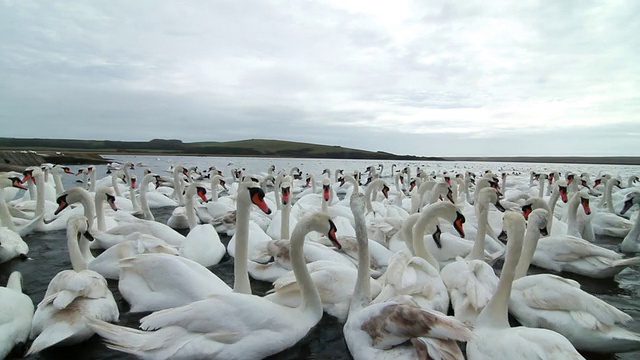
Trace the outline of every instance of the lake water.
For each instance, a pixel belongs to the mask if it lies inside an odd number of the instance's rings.
[[[363,171],[367,166],[384,164],[383,177],[390,176],[392,164],[396,164],[398,170],[410,165],[413,173],[418,165],[428,172],[462,172],[469,169],[479,175],[487,169],[497,172],[520,172],[527,180],[530,170],[541,172],[560,171],[589,172],[593,181],[599,172],[620,176],[624,186],[629,175],[640,174],[640,166],[509,163],[392,161],[364,160],[294,159],[154,156],[126,155],[110,156],[104,156],[120,162],[131,161],[137,165],[135,170],[140,180],[146,167],[157,173],[168,175],[167,169],[172,165],[197,166],[201,170],[214,166],[223,171],[226,177],[232,168],[244,168],[244,174],[265,173],[270,164],[276,165],[276,171],[297,166],[304,172],[314,173],[318,180],[323,169],[343,169],[347,174],[357,169]],[[41,301],[51,278],[60,271],[71,268],[66,246],[66,232],[58,231],[32,234],[23,238],[30,246],[29,256],[34,260],[24,261],[16,260],[0,265],[0,283],[4,285],[10,273],[15,270],[21,271],[24,277],[24,290],[36,304]],[[631,315],[634,319],[627,327],[640,332],[640,267],[630,267],[611,280],[596,280],[569,274],[561,274],[580,282],[583,288]],[[342,333],[342,325],[326,314],[312,332],[295,346],[274,356],[269,359],[350,359]],[[95,335],[89,341],[73,346],[49,349],[31,357],[33,359],[132,359],[136,357],[107,349]],[[119,294],[116,281],[109,281],[109,285],[118,303],[120,310],[120,325],[137,327],[138,320],[147,313],[128,313],[128,306]],[[232,286],[233,280],[233,259],[226,255],[221,263],[209,269]],[[613,348],[611,354],[583,354],[589,359],[640,359],[640,352],[616,354]],[[252,280],[252,288],[255,294],[262,295],[271,288],[271,284]],[[157,221],[166,222],[171,213],[171,208],[152,209]],[[598,238],[598,244],[615,250],[620,239]],[[66,188],[77,186],[75,176],[63,175],[63,182]],[[105,165],[97,165],[98,176],[104,176],[106,169]],[[387,183],[392,186],[392,178],[387,178]],[[77,170],[79,166],[71,166],[72,170]],[[223,242],[228,242],[229,238],[224,237]],[[541,270],[532,269],[535,273]]]

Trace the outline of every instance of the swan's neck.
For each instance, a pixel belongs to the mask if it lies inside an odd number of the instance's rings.
[[[289,233],[290,221],[291,203],[289,202],[285,205],[284,205],[282,210],[281,211],[281,239],[290,239]]]
[[[522,250],[523,231],[518,231],[515,229],[509,229],[509,240],[507,244],[507,253],[506,257],[496,291],[489,302],[482,311],[479,316],[476,323],[476,327],[509,328],[507,311],[512,287],[512,283],[515,277],[515,269]]]
[[[187,218],[187,220],[190,230],[196,227],[197,223],[195,211],[195,204],[193,191],[188,191],[185,198],[185,211]],[[196,185],[191,185],[194,186]]]
[[[93,170],[90,175],[90,186],[89,191],[91,192],[95,192],[96,184],[96,170]]]
[[[329,201],[325,200],[324,197],[322,198],[321,211],[327,213],[329,213],[329,209],[328,204],[331,199],[331,194],[330,197]]]
[[[300,287],[302,301],[300,307],[304,312],[314,313],[320,317],[322,316],[322,303],[318,292],[314,285],[307,268],[303,249],[305,236],[309,231],[309,226],[305,222],[308,218],[300,221],[292,233],[290,244],[290,250],[291,264],[294,275]]]
[[[89,180],[88,173],[86,172],[87,171],[83,172],[83,188],[88,191],[89,191],[89,183],[88,178]]]
[[[420,216],[417,221],[412,230],[413,246],[415,252],[417,256],[421,257],[431,264],[434,268],[439,270],[439,265],[437,261],[428,251],[426,247],[424,242],[424,238],[427,226],[431,220],[432,222],[434,217],[433,210],[432,212],[428,207]]]
[[[546,180],[541,177],[539,181],[539,195],[537,195],[541,198],[543,198],[544,191]]]
[[[15,271],[11,273],[7,282],[6,288],[11,289],[15,291],[22,292],[22,276],[20,272],[16,271]]]
[[[553,191],[550,197],[548,202],[549,208],[549,214],[552,215],[553,215],[553,213],[560,195],[560,192],[558,188],[556,186],[556,190]]]
[[[8,228],[13,231],[16,231],[16,228],[9,211],[8,205],[6,204],[4,192],[4,188],[0,187],[0,225]]]
[[[488,208],[486,205],[477,203],[478,219],[478,224],[476,238],[471,252],[467,257],[468,260],[484,260],[484,248],[485,238],[487,230],[488,216]]]
[[[91,252],[90,247],[90,241],[84,237],[79,238],[79,246],[82,257],[86,263],[84,264],[88,264],[92,262],[95,258]]]
[[[629,249],[635,252],[637,248],[637,244],[640,239],[640,215],[638,215],[634,224],[629,232],[625,237],[621,243],[619,247],[625,251],[630,251],[626,249]]]
[[[312,187],[312,192],[315,194],[317,191],[317,187],[315,179],[313,175],[311,175],[311,182],[310,180]]]
[[[567,210],[568,211],[567,215],[568,235],[574,235],[579,237],[577,226],[577,214],[578,208],[580,201],[579,193],[575,193],[572,197],[568,203]]]
[[[45,188],[44,177],[41,172],[36,172],[35,178],[37,183],[36,188],[37,186],[36,194],[37,198],[36,199],[36,208],[35,217],[38,217],[44,214],[45,198]]]
[[[357,277],[351,302],[349,312],[355,312],[369,305],[371,301],[370,278],[370,259],[368,245],[368,241],[365,218],[363,212],[364,204],[362,204],[362,197],[358,197],[356,193],[356,197],[352,197],[351,202],[360,202],[351,206],[354,215],[356,238],[358,245],[358,261]]]
[[[153,214],[152,213],[148,204],[147,196],[148,184],[149,184],[151,179],[145,177],[141,185],[140,192],[140,205],[142,209],[143,213],[145,219],[148,220],[154,221],[155,219]]]
[[[98,230],[102,231],[106,231],[106,221],[104,213],[104,200],[96,193],[94,201],[92,200],[88,193],[83,192],[80,202],[82,203],[85,209],[85,215],[89,221],[90,226],[92,226],[94,216],[97,220],[97,226]]]
[[[218,201],[218,190],[219,180],[215,175],[211,183],[211,190],[212,194],[211,197],[211,201],[215,201],[214,202]]]
[[[114,172],[111,176],[111,181],[112,187],[116,196],[121,197],[122,195],[120,191],[119,185],[118,182],[118,177],[117,177]]]
[[[607,182],[605,190],[604,199],[605,204],[606,202],[607,209],[610,213],[615,214],[617,214],[616,213],[613,207],[612,200],[612,191],[614,184],[615,181],[612,179]]]
[[[537,244],[540,237],[540,232],[536,229],[527,229],[524,240],[522,252],[515,271],[515,280],[526,276],[536,249]]]
[[[61,175],[58,173],[54,171],[53,174],[54,181],[56,192],[56,197],[60,196],[64,191],[64,187],[61,180]]]
[[[234,268],[234,292],[238,293],[251,294],[251,290],[247,266],[248,256],[248,241],[249,231],[250,203],[248,204],[246,198],[249,196],[245,194],[238,194],[236,217],[236,236]]]
[[[87,264],[85,260],[79,247],[78,240],[78,228],[72,225],[67,227],[67,244],[71,262],[73,270],[77,272],[88,269]]]
[[[140,211],[140,205],[139,205],[135,194],[135,190],[132,186],[132,182],[130,181],[129,187],[130,199],[132,206],[134,212],[139,213]]]
[[[405,220],[401,230],[403,233],[403,238],[407,247],[410,251],[412,255],[417,255],[414,247],[413,240],[413,235],[412,231],[413,227],[421,214],[415,213],[417,214],[412,214],[407,218]]]
[[[276,178],[276,179],[274,183],[274,190],[273,188],[277,209],[278,210],[282,210],[282,202],[280,186],[283,180],[284,176],[280,175]]]

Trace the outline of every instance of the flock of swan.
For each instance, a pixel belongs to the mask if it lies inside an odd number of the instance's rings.
[[[624,180],[612,175],[552,171],[543,173],[428,171],[419,167],[412,177],[410,166],[385,175],[380,167],[370,166],[363,172],[326,169],[320,174],[304,173],[297,167],[277,171],[273,165],[254,175],[237,168],[227,174],[215,167],[200,172],[196,167],[172,166],[169,174],[146,170],[139,182],[133,162],[109,164],[107,176],[98,178],[94,165],[74,172],[65,166],[46,164],[0,175],[0,262],[37,260],[22,237],[35,241],[38,233],[65,230],[71,268],[58,272],[50,281],[42,300],[36,304],[22,291],[23,275],[15,270],[0,291],[0,357],[5,358],[19,343],[27,346],[19,355],[29,356],[48,348],[78,344],[98,334],[109,348],[147,359],[262,359],[296,345],[327,315],[343,324],[344,339],[353,359],[582,359],[581,351],[604,353],[640,351],[640,335],[624,327],[633,317],[581,288],[580,282],[561,276],[567,272],[594,279],[611,279],[628,267],[640,264],[640,217],[640,189],[637,175]],[[119,324],[121,312],[106,279],[115,282],[131,313],[147,312],[136,329]],[[233,257],[233,284],[228,284],[210,269],[228,256]],[[273,287],[264,297],[252,294],[251,279],[271,282]],[[597,245],[595,236],[617,239],[619,252]],[[165,223],[156,220],[151,209],[171,207],[173,211]],[[82,184],[65,189],[61,177],[83,175]],[[510,325],[509,314],[522,326]]]

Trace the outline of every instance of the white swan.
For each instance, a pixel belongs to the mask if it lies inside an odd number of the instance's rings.
[[[496,204],[498,208],[504,210],[499,202],[496,188],[482,188],[475,204],[478,215],[478,227],[477,236],[472,250],[465,259],[459,258],[455,261],[448,264],[441,269],[440,274],[449,294],[454,311],[454,316],[468,325],[473,325],[481,311],[487,304],[495,292],[498,284],[498,279],[493,269],[484,259],[484,245],[490,204]]]
[[[107,321],[117,321],[119,316],[118,307],[104,277],[97,273],[88,269],[80,250],[78,242],[78,234],[88,232],[89,226],[87,218],[81,215],[74,215],[68,219],[67,236],[67,244],[73,270],[65,270],[60,272],[50,281],[43,299],[38,305],[33,317],[30,338],[34,340],[25,356],[31,355],[54,345],[68,345],[82,342],[95,334],[87,324],[87,319],[92,318]]]
[[[509,304],[509,310],[522,325],[550,329],[564,335],[577,349],[594,352],[628,352],[640,349],[640,335],[622,328],[618,325],[631,321],[632,317],[592,295],[582,290],[577,282],[549,274],[541,274],[525,276],[541,233],[545,230],[548,214],[546,210],[539,209],[533,211],[529,217],[523,251],[517,267]]]
[[[455,341],[465,341],[470,339],[471,333],[461,322],[440,313],[397,302],[386,302],[370,305],[371,299],[368,244],[364,214],[365,210],[364,195],[353,192],[351,200],[356,226],[356,235],[359,246],[359,268],[347,319],[343,329],[344,335],[349,351],[355,360],[397,359],[416,358],[416,350],[427,359],[427,352],[434,357],[449,352],[449,359],[463,359],[463,355]],[[408,345],[410,339],[414,346]]]
[[[211,295],[231,292],[232,290],[226,283],[206,268],[191,260],[178,256],[163,254],[142,254],[134,257],[121,260],[120,264],[121,269],[118,287],[122,295],[131,306],[131,312],[152,311],[181,306],[203,299]],[[256,182],[244,181],[238,187],[238,226],[236,248],[236,258],[234,262],[234,284],[233,291],[250,295],[251,291],[247,267],[249,214],[252,203],[270,212],[263,200],[264,194]]]
[[[620,251],[627,253],[640,252],[640,215],[638,215],[632,228],[625,238],[623,240],[620,245]],[[620,214],[624,214],[635,204],[640,204],[640,192],[634,192],[629,193],[625,195],[625,199],[623,207]]]
[[[515,275],[515,269],[522,251],[522,247],[525,230],[525,221],[523,216],[514,212],[507,212],[504,216],[503,230],[509,238],[506,257],[496,292],[480,314],[476,322],[473,332],[474,336],[466,343],[466,352],[468,360],[483,360],[540,359],[543,355],[550,359],[584,359],[565,337],[551,330],[523,327],[510,328],[507,316],[507,308]]]
[[[605,189],[604,200],[606,203],[608,211],[594,211],[590,222],[595,235],[623,238],[628,234],[633,224],[632,222],[616,214],[614,210],[611,196],[612,188],[615,186],[620,187],[620,181],[613,178],[608,180]]]
[[[181,307],[153,313],[141,319],[141,329],[157,331],[147,332],[118,326],[99,321],[93,322],[92,326],[107,342],[108,347],[149,359],[191,359],[196,358],[219,359],[260,359],[291,347],[306,335],[312,327],[316,325],[322,316],[322,306],[319,295],[312,282],[303,259],[304,236],[312,229],[326,234],[335,241],[335,228],[327,214],[315,213],[306,216],[300,220],[292,235],[292,247],[295,275],[301,287],[303,300],[300,307],[292,308],[276,304],[258,296],[236,293],[222,294]]]
[[[7,356],[16,345],[24,344],[28,338],[34,311],[34,306],[30,297],[22,292],[22,276],[20,272],[14,271],[9,277],[6,287],[0,287],[0,358],[6,358]]]

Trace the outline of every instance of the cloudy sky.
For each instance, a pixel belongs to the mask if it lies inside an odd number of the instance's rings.
[[[296,0],[280,1],[246,0],[158,1],[154,0],[52,1],[0,0],[0,136],[124,140],[179,139],[186,142],[264,138],[300,141],[404,154],[438,155],[640,155],[640,1],[532,0],[510,1]]]

